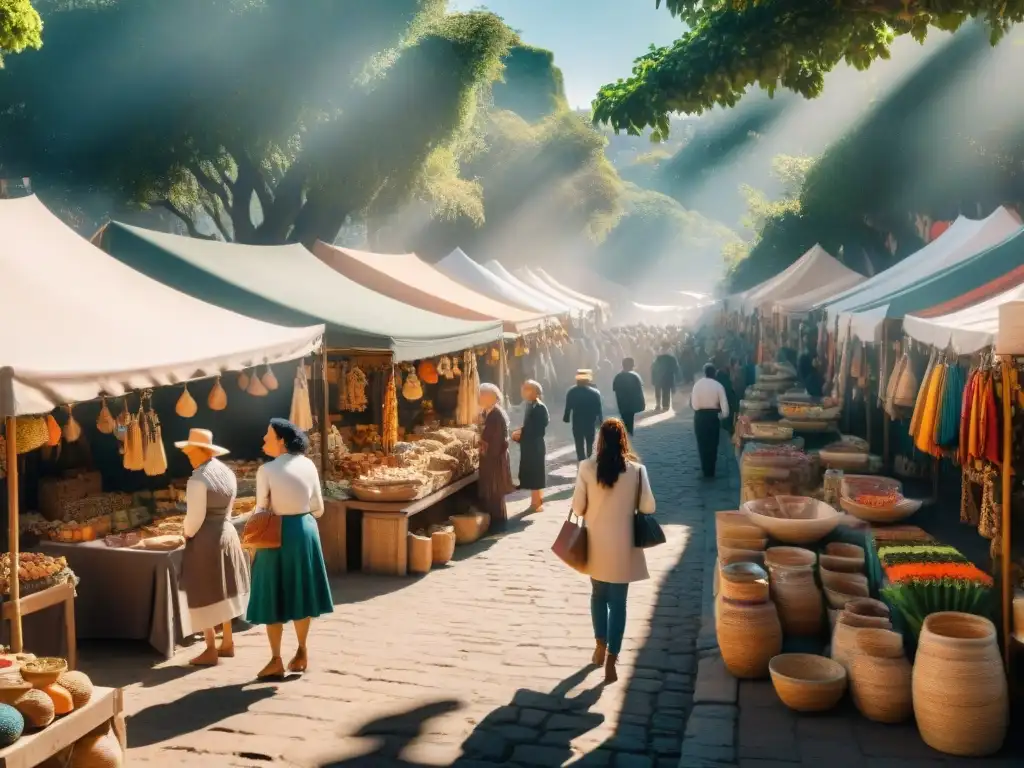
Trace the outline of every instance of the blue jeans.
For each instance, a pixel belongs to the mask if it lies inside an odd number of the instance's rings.
[[[626,605],[629,583],[610,583],[591,579],[592,587],[591,610],[595,639],[606,642],[609,654],[618,655],[621,649],[626,623]]]

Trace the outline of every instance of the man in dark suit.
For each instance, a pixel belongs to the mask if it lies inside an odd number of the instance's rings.
[[[638,373],[634,370],[635,362],[633,358],[627,357],[622,362],[622,370],[615,376],[612,386],[616,399],[618,409],[628,434],[633,436],[635,415],[644,411],[646,406],[642,380]]]
[[[592,454],[597,427],[603,420],[602,398],[599,390],[592,386],[593,374],[590,369],[579,369],[576,374],[576,385],[567,392],[565,405],[564,422],[571,423],[578,461],[584,460]]]
[[[679,362],[671,352],[669,345],[665,344],[662,348],[662,352],[655,359],[652,366],[652,382],[655,388],[656,400],[656,406],[659,411],[668,411],[672,405],[672,400],[679,374]]]

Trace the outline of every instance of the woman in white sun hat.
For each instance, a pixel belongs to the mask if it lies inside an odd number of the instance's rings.
[[[231,511],[237,492],[237,480],[232,470],[217,458],[229,452],[214,443],[212,433],[204,429],[191,429],[187,440],[174,443],[190,460],[193,471],[186,488],[187,509],[184,524],[186,542],[182,564],[182,582],[187,597],[192,628],[205,634],[206,649],[190,663],[196,666],[215,666],[221,657],[232,657],[234,653],[231,624],[234,618],[244,615],[249,600],[250,580],[248,561],[231,520]],[[224,629],[219,649],[216,644],[215,630],[219,625]]]

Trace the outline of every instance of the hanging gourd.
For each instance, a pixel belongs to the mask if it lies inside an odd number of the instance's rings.
[[[295,378],[289,420],[302,430],[307,432],[314,427],[307,381],[305,371],[305,365],[299,364]]]
[[[247,391],[250,381],[250,377],[248,373],[243,370],[238,376],[237,383],[239,388],[243,391]]]
[[[423,399],[423,390],[419,379],[415,373],[410,373],[405,380],[402,387],[402,394],[405,399],[411,401],[417,401]]]
[[[72,406],[67,406],[68,414],[68,418],[63,429],[63,437],[66,442],[71,443],[75,442],[81,437],[82,433],[81,427],[73,415]]]
[[[255,397],[264,397],[268,395],[269,391],[258,376],[254,373],[249,378],[249,384],[245,391],[248,394]]]
[[[188,389],[186,384],[183,391],[176,404],[175,409],[176,414],[183,418],[191,418],[195,416],[198,410],[198,406]]]
[[[261,381],[264,387],[269,391],[276,391],[279,387],[279,383],[269,364],[267,364],[265,372],[261,378]]]
[[[207,402],[209,408],[214,411],[222,411],[226,409],[227,405],[227,394],[221,383],[221,378],[218,376],[213,387],[208,395]]]
[[[108,406],[106,399],[104,397],[101,402],[101,409],[97,418],[96,427],[101,434],[112,434],[117,427],[117,423]]]
[[[62,430],[54,417],[49,413],[46,418],[48,434],[48,440],[47,445],[53,447],[60,444],[62,436]]]
[[[438,368],[432,360],[427,359],[420,362],[417,367],[417,374],[422,384],[431,385],[437,384],[439,380],[439,372]]]

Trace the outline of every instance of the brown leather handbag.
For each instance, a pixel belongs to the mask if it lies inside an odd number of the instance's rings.
[[[243,529],[241,540],[242,547],[247,550],[276,549],[281,547],[282,537],[282,521],[280,516],[276,515],[270,510],[268,504],[268,509],[255,512],[247,520]]]
[[[584,520],[578,517],[574,520],[574,514],[570,511],[567,519],[563,524],[551,550],[567,565],[580,573],[587,574],[588,554],[588,532]]]

